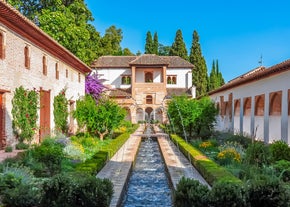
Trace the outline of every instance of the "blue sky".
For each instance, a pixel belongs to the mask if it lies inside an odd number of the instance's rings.
[[[145,41],[147,31],[151,31],[152,35],[157,32],[160,43],[164,45],[172,45],[177,30],[180,28],[189,53],[191,47],[193,30],[196,30],[199,34],[202,53],[206,61],[209,72],[212,66],[212,61],[218,59],[219,63],[219,67],[226,81],[228,81],[258,66],[262,55],[263,65],[267,67],[280,63],[290,58],[290,0],[278,0],[274,1],[266,0],[240,0],[236,1],[232,0],[181,0],[177,1],[159,0],[148,0],[144,1],[122,0],[101,1],[95,0],[84,0],[88,7],[93,14],[94,20],[93,24],[99,32],[103,35],[106,29],[112,25],[123,30],[123,40],[121,44],[123,48],[127,47],[135,54],[138,50],[144,52]]]

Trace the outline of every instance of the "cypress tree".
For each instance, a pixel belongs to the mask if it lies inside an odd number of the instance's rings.
[[[148,31],[146,35],[146,39],[145,50],[145,54],[152,54],[153,52],[153,43],[152,36],[150,31]]]
[[[208,91],[210,91],[216,89],[220,87],[224,84],[224,80],[222,76],[222,74],[219,70],[218,60],[213,60],[212,68],[209,78],[209,83],[208,81],[209,86],[208,87]]]
[[[203,56],[202,55],[201,49],[199,41],[199,36],[196,30],[193,33],[193,38],[192,43],[189,60],[194,66],[192,73],[193,78],[192,76],[193,85],[197,86],[196,87],[196,95],[198,96],[203,95],[207,92],[208,86],[207,68],[205,60]]]
[[[184,42],[181,30],[179,30],[181,29],[177,30],[175,38],[175,41],[174,41],[170,50],[169,53],[170,56],[179,56],[187,61],[188,57],[186,46]]]
[[[159,55],[158,54],[158,49],[159,45],[157,32],[154,33],[153,44],[153,49],[152,47],[153,51],[152,49],[153,54]]]

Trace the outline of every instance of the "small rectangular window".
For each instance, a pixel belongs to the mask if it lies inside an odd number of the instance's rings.
[[[66,78],[68,78],[68,69],[66,69]]]
[[[177,84],[177,76],[175,75],[169,75],[171,76],[167,76],[167,84]]]
[[[59,80],[59,76],[58,63],[56,63],[55,66],[55,71],[56,79]]]
[[[43,56],[43,62],[42,60],[43,66],[43,75],[45,75],[46,77],[47,73],[47,60],[46,56]]]
[[[81,73],[78,73],[78,82],[81,82]]]
[[[4,32],[0,31],[0,59],[5,59],[5,47],[4,36]]]
[[[25,46],[24,51],[25,63],[25,67],[26,69],[30,69],[30,51],[29,46]]]
[[[122,85],[130,85],[131,83],[131,76],[122,76]]]

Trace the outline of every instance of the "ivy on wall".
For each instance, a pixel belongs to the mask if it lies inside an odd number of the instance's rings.
[[[54,104],[53,102],[54,110],[53,112],[54,116],[55,128],[57,132],[60,132],[66,134],[68,130],[68,114],[69,116],[68,107],[68,101],[66,97],[66,89],[62,89],[57,96],[54,97]]]
[[[31,142],[37,130],[37,126],[36,122],[38,118],[38,114],[37,112],[39,100],[39,94],[35,89],[33,90],[27,90],[22,87],[24,86],[19,86],[21,87],[16,88],[14,94],[14,96],[12,100],[12,115],[13,119],[12,123],[13,131],[19,141],[22,142],[26,141]]]

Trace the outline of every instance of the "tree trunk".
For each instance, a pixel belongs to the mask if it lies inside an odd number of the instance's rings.
[[[108,134],[108,129],[106,129],[105,132],[102,133],[98,131],[99,132],[97,132],[99,136],[101,141],[103,141],[105,135]]]

